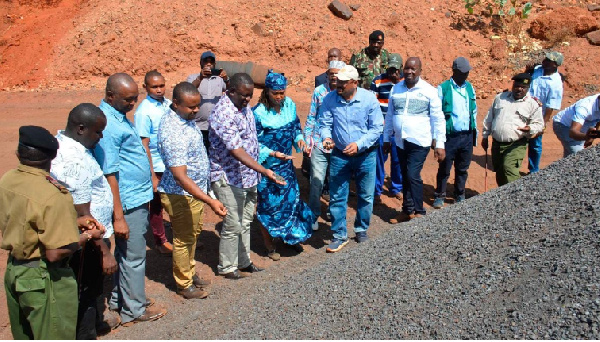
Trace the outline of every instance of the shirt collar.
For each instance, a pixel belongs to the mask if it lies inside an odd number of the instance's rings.
[[[110,114],[111,115],[120,122],[123,122],[125,118],[125,114],[122,113],[118,111],[113,107],[107,103],[103,99],[100,104],[99,108],[106,114]]]
[[[171,120],[176,120],[179,124],[183,126],[186,125],[193,125],[195,126],[196,124],[194,120],[186,120],[184,119],[180,116],[170,107],[169,106],[168,115],[174,118]]]
[[[462,86],[460,86],[456,83],[452,77],[450,79],[452,83],[452,85],[456,88],[460,88],[458,89],[465,88],[467,83],[466,81],[465,81]]]
[[[19,164],[17,169],[22,172],[28,173],[34,175],[49,176],[49,173],[46,171],[42,169],[30,166],[25,165],[23,164]]]
[[[80,152],[84,153],[88,150],[81,143],[69,137],[64,134],[64,130],[60,130],[57,135],[56,137],[59,142],[59,148],[66,147],[62,145],[66,145],[75,148]]]
[[[161,102],[153,98],[149,95],[147,95],[146,98],[149,102],[157,107],[162,107],[166,103],[166,99],[163,100],[163,102]]]

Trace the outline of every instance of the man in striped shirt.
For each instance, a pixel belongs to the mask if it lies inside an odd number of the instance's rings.
[[[388,65],[386,72],[374,78],[370,88],[375,94],[379,102],[385,121],[385,116],[387,112],[389,96],[393,86],[402,80],[402,69],[403,61],[400,54],[390,54]],[[375,204],[381,204],[381,196],[385,179],[385,163],[388,157],[388,153],[384,153],[383,146],[383,133],[379,140],[379,146],[377,150],[376,174],[374,200]],[[402,177],[398,155],[396,149],[396,145],[392,138],[391,145],[391,186],[389,190],[392,196],[400,200],[402,199]]]

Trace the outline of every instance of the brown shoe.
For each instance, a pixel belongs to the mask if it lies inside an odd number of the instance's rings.
[[[139,316],[133,320],[129,322],[121,324],[126,327],[127,327],[140,322],[146,322],[153,321],[157,320],[161,318],[167,313],[167,309],[155,308],[146,308],[143,314]]]
[[[173,251],[173,247],[171,243],[167,241],[162,245],[157,248],[160,253],[164,255],[171,255]]]
[[[155,303],[155,299],[150,297],[148,297],[147,296],[146,301],[144,304],[145,307],[150,307],[154,305]]]
[[[101,335],[108,334],[111,330],[115,329],[120,325],[121,321],[120,314],[116,311],[111,310],[107,308],[102,314],[101,321],[96,323],[96,328],[97,334]]]
[[[237,270],[234,270],[234,271],[227,273],[221,274],[219,275],[223,276],[228,279],[236,280],[248,277],[248,274],[243,273]]]
[[[201,288],[203,288],[210,285],[211,283],[211,281],[210,280],[202,279],[197,275],[196,274],[192,276],[193,285],[196,287]]]
[[[394,224],[398,223],[405,222],[409,221],[415,217],[415,215],[413,214],[409,214],[405,212],[401,212],[397,217],[390,220],[390,223]]]
[[[208,296],[208,292],[200,288],[195,287],[197,286],[192,285],[185,289],[179,289],[178,288],[177,293],[182,296],[186,299],[203,299],[207,297]]]

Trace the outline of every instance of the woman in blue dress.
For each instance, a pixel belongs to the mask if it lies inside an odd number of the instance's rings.
[[[275,248],[272,238],[279,238],[299,252],[303,250],[300,243],[306,241],[312,234],[313,213],[305,202],[300,199],[299,188],[291,156],[293,147],[299,152],[305,149],[306,145],[303,136],[299,120],[296,113],[296,105],[290,98],[285,96],[285,90],[287,86],[287,79],[281,74],[269,71],[265,81],[265,88],[261,94],[259,102],[253,109],[256,123],[259,146],[260,146],[259,161],[264,167],[272,170],[277,174],[285,179],[287,185],[279,185],[263,177],[258,185],[258,193],[257,216],[263,227],[262,232],[270,258],[277,261],[280,256],[275,252]]]

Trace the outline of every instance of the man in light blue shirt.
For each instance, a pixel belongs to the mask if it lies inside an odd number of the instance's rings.
[[[165,79],[157,70],[152,70],[145,74],[143,86],[147,92],[147,96],[139,105],[134,115],[134,120],[135,126],[141,138],[151,164],[151,171],[154,196],[150,204],[150,225],[152,229],[156,247],[161,254],[171,254],[173,249],[172,245],[167,239],[163,221],[161,201],[157,188],[159,182],[165,170],[165,166],[158,150],[157,134],[161,120],[165,113],[168,112],[171,101],[165,97]]]
[[[106,116],[108,121],[102,137],[94,151],[94,155],[107,179],[113,195],[113,222],[115,237],[115,255],[119,268],[115,276],[115,285],[109,303],[111,310],[120,311],[122,324],[155,320],[163,316],[167,311],[153,307],[146,307],[145,278],[146,242],[144,235],[148,227],[148,203],[153,197],[150,162],[140,137],[133,125],[126,117],[126,113],[132,110],[139,96],[137,84],[128,74],[118,73],[108,77],[105,97],[99,106]]]
[[[369,226],[372,213],[375,181],[377,141],[383,130],[383,117],[379,103],[376,97],[372,92],[358,87],[359,75],[357,70],[351,65],[345,65],[338,73],[338,80],[335,92],[330,92],[324,99],[319,111],[321,123],[321,133],[324,148],[332,150],[330,160],[330,210],[333,222],[331,228],[333,232],[333,239],[326,252],[336,252],[345,246],[348,242],[346,223],[346,214],[350,180],[353,176],[356,182],[358,202],[354,229],[356,236],[356,241],[360,243],[368,239],[366,232]]]
[[[595,138],[600,138],[600,130],[598,130],[598,124],[600,121],[600,94],[596,94],[582,99],[558,113],[553,119],[553,130],[563,146],[564,151],[563,157],[570,155],[590,146]]]
[[[557,72],[558,67],[563,63],[563,55],[558,52],[552,51],[547,53],[541,65],[539,65],[532,70],[527,70],[532,76],[532,81],[529,90],[529,94],[540,102],[544,119],[544,130],[548,125],[554,111],[560,110],[562,101],[563,91],[562,76]],[[528,168],[531,173],[539,171],[542,151],[542,133],[536,137],[529,139],[528,154]]]
[[[441,84],[437,88],[446,122],[446,140],[445,144],[446,158],[440,162],[436,178],[437,182],[433,207],[439,209],[443,207],[446,196],[447,183],[453,164],[455,169],[455,176],[454,199],[457,204],[465,199],[465,188],[468,175],[467,171],[471,163],[474,143],[476,139],[476,120],[477,110],[475,92],[473,86],[467,80],[471,67],[467,59],[463,57],[459,57],[453,61],[452,70],[452,77]]]

